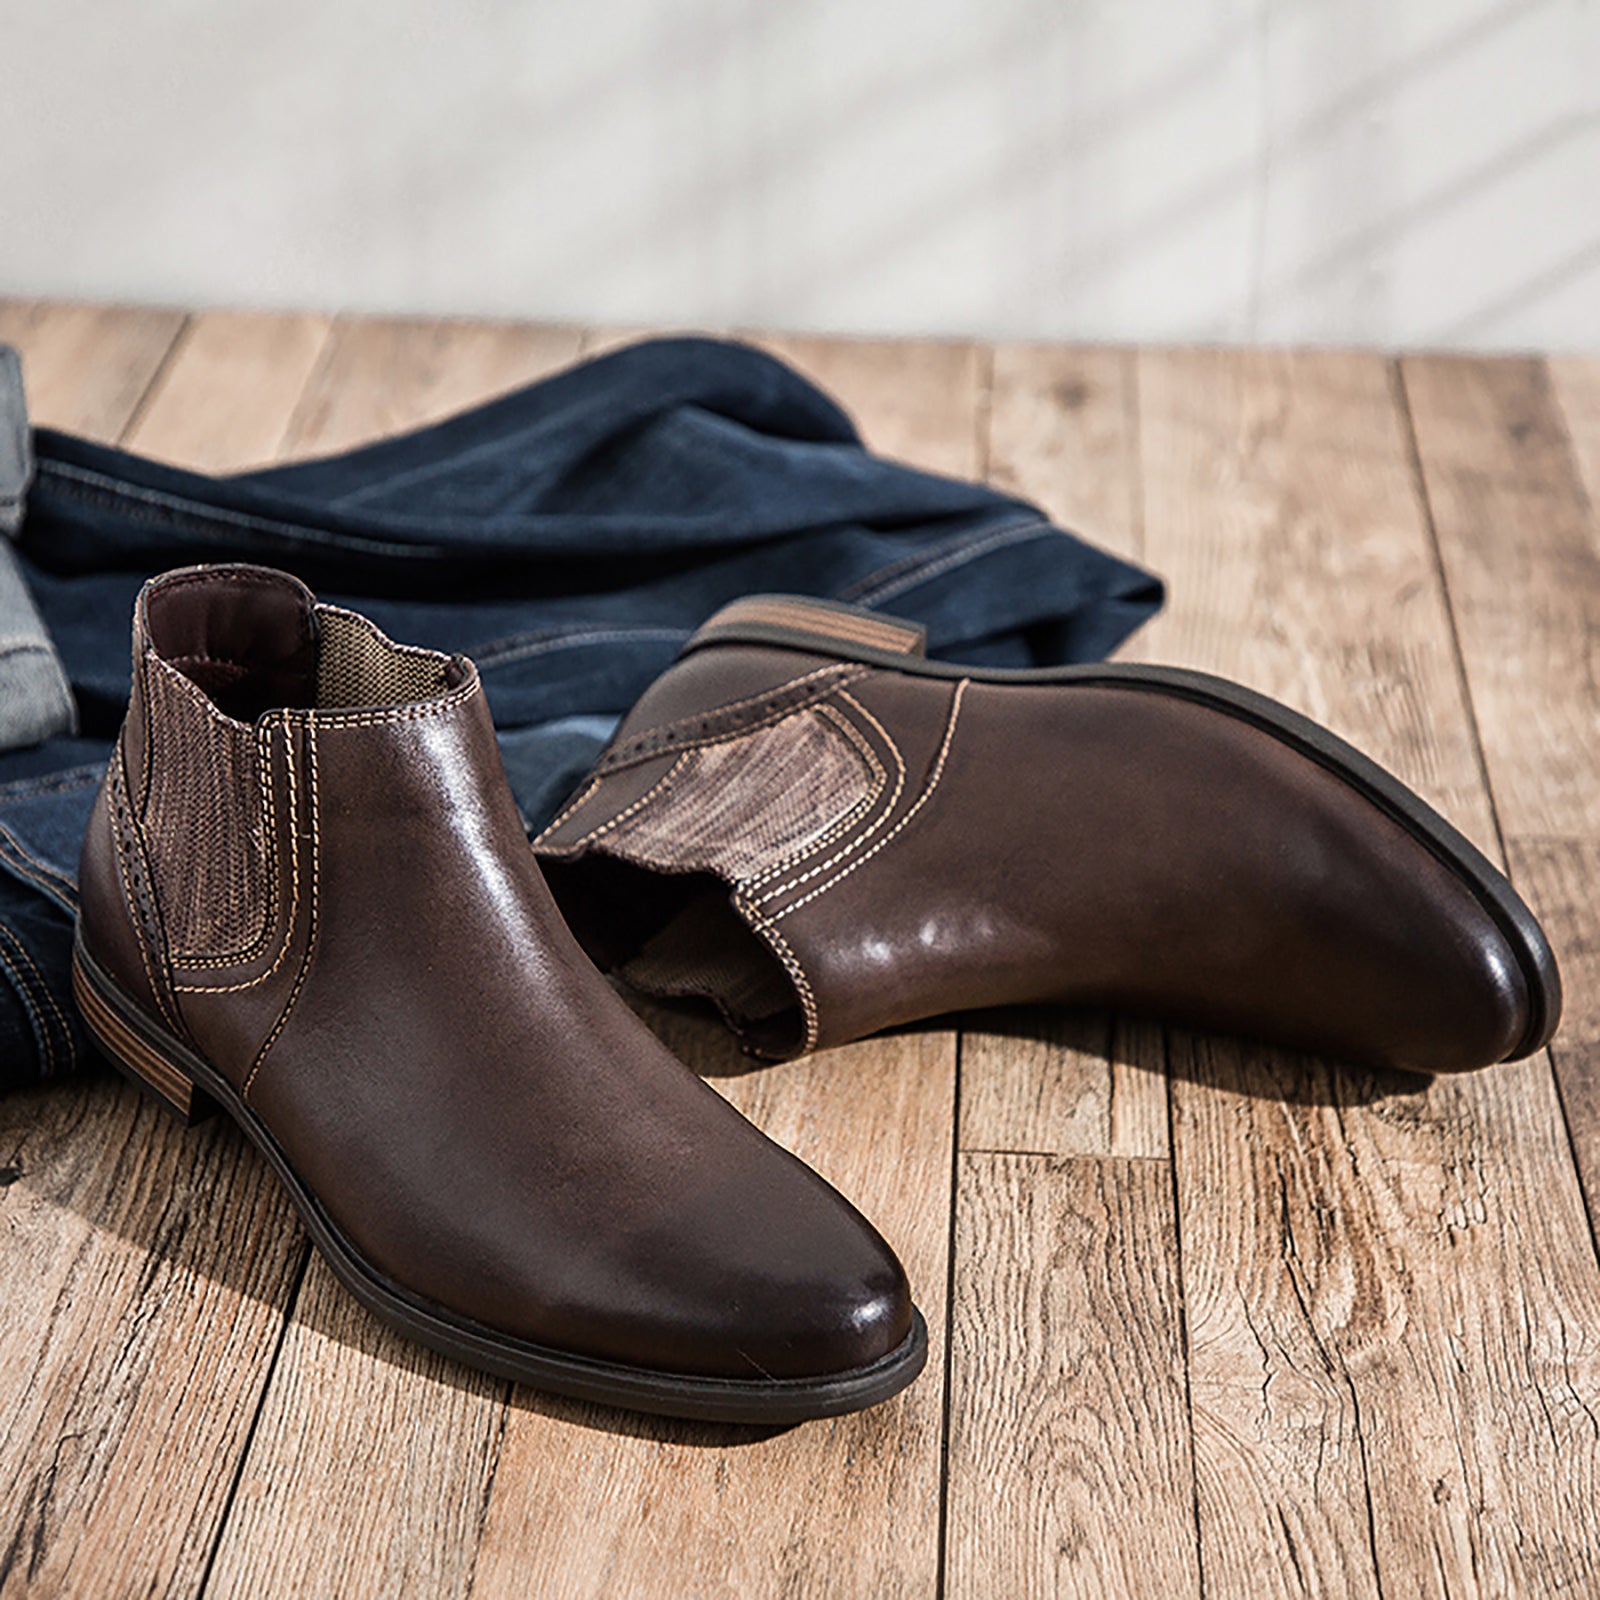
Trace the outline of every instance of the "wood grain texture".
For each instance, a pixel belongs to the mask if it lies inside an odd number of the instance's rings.
[[[985,469],[982,418],[987,405],[990,357],[988,347],[967,342],[894,343],[849,339],[751,334],[748,341],[788,362],[840,401],[853,416],[869,447],[876,452],[933,470],[964,477],[981,476]]]
[[[1138,455],[1137,364],[1132,350],[1010,343],[994,347],[988,422],[988,476],[994,486],[1036,502],[1059,524],[1135,562],[1142,556],[1142,505]]]
[[[1484,757],[1503,826],[1508,836],[1592,837],[1600,811],[1600,665],[1594,649],[1600,634],[1600,548],[1564,417],[1540,360],[1473,361],[1465,358],[1416,358],[1404,362],[1404,379],[1427,496],[1484,743]]]
[[[0,1416],[0,1595],[195,1593],[225,1506],[235,1461],[254,1412],[304,1246],[275,1181],[231,1125],[187,1132],[130,1087],[101,1080],[0,1099],[0,1147],[15,1178],[0,1190],[0,1392],[8,1398]]]
[[[1600,506],[1600,355],[1549,357],[1546,367],[1554,397],[1560,408],[1590,510]]]
[[[963,1020],[960,1143],[967,1151],[1006,1151],[1041,1154],[1165,1157],[1168,1152],[1167,1086],[1163,1034],[1159,1023],[1059,1008],[1023,1007],[972,1014]]]
[[[464,1595],[470,1584],[487,1487],[493,1474],[504,1412],[506,1385],[434,1354],[388,1331],[349,1296],[319,1257],[312,1257],[253,1437],[206,1592],[208,1596]]]
[[[1167,1099],[1162,1036],[1155,1026],[1035,1007],[966,1018],[962,1056],[961,1137],[963,1148],[1081,1155],[1164,1156],[1167,1152]],[[994,350],[985,453],[994,483],[1039,504],[1057,521],[1132,559],[1140,559],[1143,539],[1135,358],[1131,351],[1007,343]],[[1143,630],[1120,653],[1127,659],[1139,658]]]
[[[464,1594],[470,1581],[479,1525],[505,1412],[507,1386],[423,1350],[384,1328],[351,1301],[318,1258],[307,1273],[239,1481],[238,1494],[209,1588],[227,1595]],[[545,374],[572,358],[577,333],[469,324],[351,320],[335,324],[324,359],[287,435],[297,452],[321,453],[415,426]]]
[[[945,1317],[957,1042],[953,1029],[936,1027],[869,1041],[783,1066],[750,1071],[723,1030],[706,1021],[640,1007],[671,1046],[766,1132],[817,1169],[868,1215],[902,1256],[931,1332],[928,1370],[903,1396],[861,1415],[808,1424],[764,1439],[739,1431],[619,1423],[595,1411],[522,1396],[509,1415],[473,1589],[476,1596],[655,1596],[668,1569],[674,1595],[927,1595],[938,1572]],[[813,364],[873,433],[893,434],[905,373],[929,375],[898,346],[802,341],[786,352]],[[928,370],[967,377],[923,396],[916,422],[901,429],[900,443],[929,465],[955,470],[976,451],[977,364],[941,351]]]
[[[1283,700],[1355,743],[1422,793],[1481,848],[1493,850],[1495,838],[1440,587],[1386,362],[1358,353],[1186,352],[1140,356],[1139,375],[1147,559],[1169,581],[1169,603],[1146,631],[1147,657],[1206,667]]]
[[[115,441],[124,433],[187,321],[182,312],[41,302],[0,301],[0,341],[15,346],[21,354],[30,419],[34,425],[73,431],[98,440]]]
[[[1513,1594],[1589,1586],[1597,1532],[1591,1492],[1596,1460],[1594,1303],[1600,1284],[1548,1065],[1541,1059],[1419,1089],[1265,1051],[1173,1034],[1174,1129],[1204,1574],[1208,1593]],[[1386,366],[1374,356],[1147,354],[1139,362],[1148,557],[1175,582],[1165,638],[1170,654],[1281,694],[1367,747],[1494,851],[1494,829],[1424,514],[1406,470],[1409,443]]]
[[[1484,759],[1521,890],[1558,932],[1567,1006],[1555,1053],[1600,1042],[1600,926],[1594,918],[1591,869],[1600,839],[1600,539],[1570,439],[1600,430],[1600,421],[1576,406],[1564,413],[1540,362],[1419,359],[1405,363],[1405,379],[1440,557],[1449,584],[1465,668],[1480,722]]]
[[[506,1428],[473,1589],[474,1597],[575,1596],[912,1596],[932,1593],[938,1562],[943,1343],[954,1087],[953,1035],[940,1031],[910,1032],[754,1072],[718,1026],[649,1008],[646,1013],[673,1048],[765,1131],[810,1164],[870,1216],[902,1257],[931,1331],[929,1370],[900,1397],[866,1412],[777,1432],[656,1422],[556,1402],[519,1391]]]
[[[278,1187],[235,1130],[223,1122],[186,1134],[119,1080],[102,1074],[81,1083],[0,1100],[0,1141],[12,1179],[0,1192],[0,1273],[8,1287],[0,1311],[0,1391],[10,1398],[0,1433],[0,1587],[2,1593],[185,1593],[197,1589],[226,1505],[235,1461],[258,1402],[305,1245]],[[182,317],[61,308],[0,309],[0,327],[23,348],[30,391],[59,422],[117,437],[136,413],[150,379],[166,361],[165,402],[187,408],[197,448],[204,448],[204,408],[193,406],[180,350],[168,354]]]
[[[980,1154],[960,1158],[957,1220],[946,1594],[961,1600],[1001,1596],[1183,1596],[1200,1594],[1171,1178],[1167,1163]]]
[[[1405,384],[1442,567],[1449,585],[1466,675],[1478,715],[1484,757],[1515,881],[1546,925],[1563,969],[1564,1019],[1551,1049],[1592,1218],[1600,1226],[1600,1002],[1600,688],[1600,519],[1596,518],[1593,475],[1600,458],[1600,362],[1479,361],[1417,358],[1404,363]]]
[[[406,429],[422,426],[550,373],[577,358],[582,338],[580,329],[524,324],[472,322],[449,319],[404,319],[345,317],[336,320],[325,355],[303,396],[284,448],[292,454],[331,454]]]
[[[166,370],[156,379],[148,402],[125,438],[127,448],[201,472],[232,472],[281,458],[291,420],[328,341],[333,322],[327,317],[214,311],[195,314],[185,326]]]
[[[1353,1334],[1384,1336],[1396,1288],[1366,1189],[1345,1150],[1338,1109],[1295,1103],[1310,1090],[1324,1099],[1332,1092],[1329,1069],[1248,1049],[1230,1041],[1173,1035],[1174,1123],[1197,1489],[1206,1593],[1225,1595],[1380,1594],[1365,1453],[1370,1429],[1342,1345]],[[1322,1304],[1332,1312],[1324,1321],[1313,1315]]]
[[[108,1078],[0,1100],[0,1594],[927,1595],[1117,1594],[1476,1596],[1600,1592],[1600,1272],[1579,1186],[1600,1206],[1600,709],[1591,642],[1600,636],[1600,364],[1412,359],[1402,370],[1357,354],[1130,352],[794,339],[770,343],[840,395],[876,447],[950,473],[982,471],[1170,579],[1172,603],[1132,653],[1220,670],[1292,701],[1394,767],[1510,869],[1552,930],[1568,982],[1568,1021],[1546,1059],[1437,1084],[1369,1076],[1231,1041],[1065,1013],[1004,1013],[927,1027],[753,1073],[709,1021],[648,1009],[647,1018],[732,1101],[856,1200],[903,1255],[934,1337],[929,1372],[899,1399],[864,1415],[777,1432],[659,1423],[507,1389],[389,1336],[313,1263],[276,1181],[224,1122],[186,1134]],[[293,451],[333,450],[440,415],[628,336],[475,324],[203,315],[0,302],[0,335],[23,348],[34,418],[219,471]],[[956,1235],[948,1433],[943,1376],[951,1219]]]

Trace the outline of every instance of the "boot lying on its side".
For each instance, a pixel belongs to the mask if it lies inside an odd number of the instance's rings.
[[[1432,1073],[1468,1070],[1532,1053],[1552,1035],[1561,1009],[1557,964],[1536,920],[1501,873],[1417,796],[1341,740],[1263,696],[1195,671],[1116,664],[1029,671],[976,670],[923,659],[920,628],[859,609],[776,595],[738,601],[718,612],[632,710],[574,801],[535,842],[557,901],[594,959],[646,993],[711,999],[756,1054],[781,1058],[942,1012],[1030,1001],[1118,1007],[1362,1063]]]

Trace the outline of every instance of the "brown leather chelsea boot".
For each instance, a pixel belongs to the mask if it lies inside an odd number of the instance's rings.
[[[756,1053],[780,1058],[941,1012],[1049,1000],[1128,1009],[1367,1064],[1433,1073],[1466,1070],[1532,1053],[1552,1035],[1561,1007],[1556,961],[1535,919],[1502,874],[1416,795],[1339,739],[1263,696],[1198,672],[1124,664],[1006,672],[926,661],[920,628],[869,611],[788,597],[751,597],[721,610],[636,705],[573,802],[535,842],[556,898],[591,955],[646,993],[710,998]]]
[[[187,1117],[224,1107],[276,1168],[335,1273],[366,1306],[406,1334],[467,1363],[570,1396],[701,1419],[782,1422],[857,1409],[896,1393],[924,1364],[927,1334],[890,1247],[839,1194],[758,1131],[659,1044],[582,955],[550,900],[506,784],[477,671],[467,659],[394,645],[358,614],[317,603],[298,580],[263,568],[222,565],[170,573],[147,585],[136,605],[132,702],[84,841],[75,983],[85,1022],[110,1059]]]

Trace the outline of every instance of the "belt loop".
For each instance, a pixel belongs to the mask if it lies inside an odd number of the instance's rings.
[[[0,532],[14,539],[21,526],[26,496],[33,474],[33,457],[20,358],[12,347],[0,343]]]

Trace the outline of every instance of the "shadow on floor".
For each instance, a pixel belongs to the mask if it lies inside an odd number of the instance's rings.
[[[0,1197],[13,1227],[35,1234],[34,1244],[50,1254],[52,1271],[72,1255],[71,1277],[83,1273],[69,1298],[138,1294],[158,1304],[184,1279],[200,1276],[225,1292],[219,1312],[234,1321],[257,1320],[261,1363],[273,1360],[286,1312],[307,1330],[378,1362],[478,1398],[508,1400],[513,1409],[613,1435],[720,1451],[760,1442],[786,1431],[786,1427],[703,1423],[651,1416],[557,1397],[478,1372],[388,1329],[338,1284],[312,1249],[292,1204],[267,1162],[226,1114],[189,1129],[92,1055],[87,1070],[72,1082],[17,1090],[0,1097]],[[130,1271],[121,1251],[96,1251],[94,1237],[110,1233],[140,1254],[140,1265]],[[50,1212],[69,1212],[92,1226],[87,1244],[79,1228],[51,1220]],[[182,1338],[202,1339],[205,1332],[174,1317],[170,1330]],[[134,1320],[143,1320],[137,1307],[118,1308]]]
[[[1433,1080],[1428,1075],[1360,1067],[1224,1034],[1209,1034],[1166,1026],[1155,1020],[1114,1016],[1103,1011],[1052,1006],[998,1008],[931,1019],[890,1031],[891,1035],[960,1029],[966,1041],[1011,1040],[1030,1050],[1043,1069],[1048,1058],[1079,1058],[1090,1071],[1102,1064],[1157,1072],[1215,1090],[1298,1105],[1346,1107],[1424,1094]],[[667,1047],[709,1080],[731,1079],[757,1073],[771,1065],[744,1053],[710,1006],[691,1001],[667,1003],[624,992],[624,998]],[[839,1051],[841,1072],[850,1069],[843,1050]]]
[[[210,1279],[232,1295],[234,1318],[251,1315],[241,1301],[260,1307],[261,1361],[271,1360],[287,1310],[303,1326],[368,1358],[485,1399],[501,1396],[519,1411],[622,1437],[725,1451],[771,1438],[784,1428],[701,1423],[649,1416],[563,1399],[478,1373],[389,1331],[334,1283],[311,1251],[292,1205],[265,1161],[226,1115],[187,1130],[110,1070],[99,1066],[71,1084],[16,1091],[0,1098],[0,1195],[15,1224],[30,1205],[63,1209],[124,1240],[152,1259],[134,1274],[140,1293],[159,1294],[160,1264]],[[1295,1105],[1346,1107],[1391,1100],[1398,1115],[1427,1090],[1430,1079],[1403,1073],[1365,1071],[1221,1036],[1202,1035],[1092,1012],[1030,1006],[938,1020],[907,1031],[963,1029],[968,1052],[1000,1039],[1037,1056],[1041,1070],[1116,1068],[1162,1074],[1212,1091]],[[713,1017],[641,1001],[635,1008],[671,1048],[708,1079],[728,1079],[760,1070]],[[98,1269],[70,1227],[55,1250],[85,1265],[81,1293],[126,1292],[127,1270]],[[842,1050],[838,1069],[850,1070]]]

